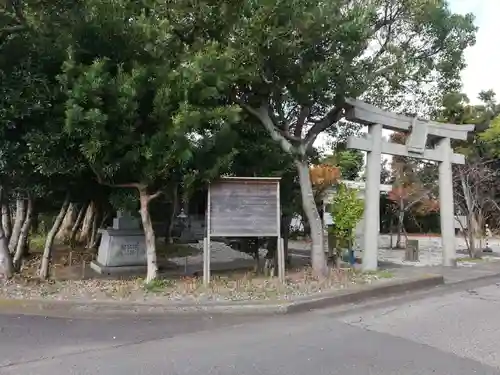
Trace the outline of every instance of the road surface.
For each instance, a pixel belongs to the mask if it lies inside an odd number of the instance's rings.
[[[463,285],[459,290],[428,294],[425,298],[415,299],[407,297],[355,308],[349,311],[327,310],[298,315],[275,317],[172,317],[164,319],[135,320],[131,318],[109,319],[77,319],[18,316],[0,316],[0,375],[67,375],[71,374],[108,375],[175,375],[179,374],[268,375],[392,375],[434,374],[445,375],[500,375],[500,285],[492,284],[474,288]]]

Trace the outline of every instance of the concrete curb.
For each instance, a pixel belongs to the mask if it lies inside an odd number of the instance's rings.
[[[444,277],[440,275],[432,276],[416,278],[409,280],[401,280],[381,285],[365,288],[361,288],[356,291],[341,293],[329,296],[324,296],[306,301],[295,302],[287,306],[286,314],[299,313],[348,304],[360,302],[366,300],[392,296],[414,291],[431,288],[437,286],[444,285]]]
[[[376,285],[364,285],[354,289],[301,297],[294,300],[284,301],[263,301],[213,302],[201,304],[185,303],[177,303],[165,304],[142,302],[110,301],[74,301],[68,300],[62,301],[42,300],[0,299],[0,313],[52,316],[57,317],[97,317],[138,316],[142,317],[155,316],[166,316],[176,314],[226,314],[259,315],[293,314],[358,302],[365,300],[392,296],[434,287],[445,284],[443,276],[430,275],[426,277],[419,277],[403,280],[392,280]]]

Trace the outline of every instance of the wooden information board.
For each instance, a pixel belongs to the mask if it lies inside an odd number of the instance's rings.
[[[224,179],[211,185],[209,194],[210,208],[210,224],[209,228],[211,236],[232,237],[279,237],[280,231],[279,180],[275,179],[266,180],[232,179]]]
[[[285,281],[285,269],[283,241],[281,235],[280,178],[240,177],[223,177],[209,186],[208,196],[206,222],[207,231],[204,239],[203,264],[203,281],[206,286],[210,281],[210,237],[276,237],[278,241],[277,257],[278,263],[278,276],[281,281]]]

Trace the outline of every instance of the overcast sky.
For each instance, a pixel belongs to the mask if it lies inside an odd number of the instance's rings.
[[[482,90],[492,89],[500,96],[500,79],[499,68],[494,66],[500,61],[500,49],[498,45],[498,37],[500,34],[500,0],[449,0],[452,10],[459,13],[473,13],[476,18],[475,23],[479,28],[477,35],[476,45],[466,51],[466,61],[468,65],[462,75],[464,87],[463,89],[472,101],[476,101],[478,93]]]
[[[494,65],[500,61],[500,48],[497,41],[500,34],[500,0],[449,0],[452,10],[458,13],[472,13],[476,16],[475,23],[479,28],[476,37],[476,45],[465,51],[467,67],[462,74],[463,86],[463,90],[472,102],[478,102],[477,97],[480,91],[492,89],[498,94],[497,96],[500,100],[500,67]],[[315,145],[326,152],[330,152],[326,135],[321,134]],[[388,132],[384,131],[387,137]]]

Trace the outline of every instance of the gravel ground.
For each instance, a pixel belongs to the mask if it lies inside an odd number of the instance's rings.
[[[0,281],[0,298],[66,300],[89,300],[98,301],[115,300],[158,303],[172,301],[196,302],[250,300],[286,300],[293,297],[313,294],[326,291],[342,290],[357,285],[384,281],[393,277],[391,273],[385,272],[370,274],[363,274],[347,269],[331,270],[330,276],[321,282],[311,276],[310,270],[296,270],[288,273],[286,282],[282,284],[275,278],[255,277],[250,274],[241,273],[224,276],[214,277],[209,289],[204,287],[200,278],[187,278],[158,280],[146,285],[142,278],[133,278],[122,280],[96,279],[84,280],[69,280],[61,281],[53,280],[42,282],[35,278],[24,278],[20,277],[7,281]]]
[[[442,246],[440,237],[410,237],[410,239],[418,239],[420,256],[419,262],[409,262],[404,260],[405,255],[405,251],[400,249],[390,250],[390,236],[380,236],[379,241],[379,260],[396,264],[420,267],[425,266],[438,266],[442,264]],[[459,259],[458,266],[465,267],[472,267],[478,263],[475,261],[468,261],[467,247],[463,238],[457,237],[456,242],[457,256]],[[487,242],[494,253],[482,256],[483,261],[496,261],[500,260],[500,241],[497,239],[491,239]]]
[[[239,272],[231,275],[215,277],[210,289],[203,288],[200,278],[182,278],[158,281],[146,286],[142,278],[132,278],[124,280],[111,280],[95,279],[40,282],[34,277],[26,277],[8,281],[0,281],[0,298],[31,299],[45,298],[55,300],[77,299],[82,300],[121,300],[159,302],[174,301],[201,302],[215,300],[285,300],[295,296],[308,295],[327,290],[336,290],[348,288],[353,285],[364,283],[382,282],[391,277],[390,273],[370,275],[343,270],[332,273],[326,281],[320,282],[311,277],[309,270],[296,270],[288,273],[286,284],[280,284],[276,279],[252,276],[251,274]],[[403,250],[389,250],[389,236],[379,236],[379,260],[395,264],[411,266],[436,266],[441,264],[441,239],[432,237],[419,237],[420,249],[420,262],[405,262]],[[214,242],[211,245],[211,254],[212,264],[221,264],[243,259],[252,259],[250,255],[234,250],[222,243]],[[198,253],[190,256],[169,258],[169,261],[183,267],[187,263],[191,266],[201,266],[203,255]],[[482,261],[500,261],[500,240],[492,239],[488,244],[495,250],[493,254],[484,256]],[[291,241],[290,249],[308,250],[310,243]],[[462,239],[457,238],[457,249],[460,256],[464,256],[465,244]],[[460,267],[474,267],[478,262],[465,260],[459,262]],[[202,249],[202,243],[191,245],[198,249]],[[261,250],[261,257],[265,256],[266,250]]]
[[[419,243],[419,262],[411,262],[405,261],[405,253],[404,249],[390,249],[390,236],[386,235],[380,235],[378,241],[379,248],[378,255],[378,260],[381,262],[391,263],[395,265],[399,265],[419,267],[434,266],[440,266],[442,263],[442,252],[441,237],[410,236],[409,239],[418,239]],[[458,267],[473,267],[478,263],[476,260],[468,261],[467,247],[462,237],[457,237],[456,242],[457,256],[459,260]],[[492,238],[488,240],[488,245],[493,251],[493,253],[484,253],[482,257],[482,261],[500,261],[500,239],[496,238]],[[290,249],[305,250],[310,248],[310,243],[303,241],[290,241]],[[358,245],[355,249],[357,257],[362,258],[362,253],[359,249],[359,245],[363,240],[358,238]],[[394,245],[396,235],[394,238]]]
[[[210,250],[211,252],[211,263],[226,263],[241,259],[249,260],[253,259],[251,255],[235,250],[221,242],[211,242]],[[203,261],[203,243],[198,241],[198,243],[189,245],[201,251],[199,254],[186,257],[175,257],[169,258],[169,261],[175,263],[180,266],[184,266],[187,258],[188,265],[201,265]],[[262,259],[268,251],[263,249],[259,252]]]

